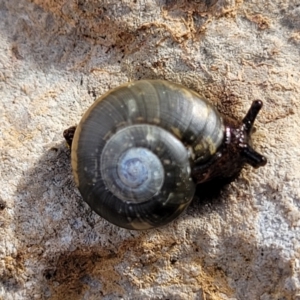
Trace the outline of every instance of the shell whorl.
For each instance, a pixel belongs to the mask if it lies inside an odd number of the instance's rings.
[[[215,153],[222,142],[224,137],[224,127],[222,118],[214,108],[197,94],[180,85],[158,80],[142,80],[121,86],[110,91],[96,101],[84,115],[76,130],[72,145],[72,165],[77,185],[85,201],[99,214],[111,222],[119,226],[131,229],[146,229],[163,225],[175,218],[186,208],[193,198],[195,187],[190,175],[191,163],[206,161]]]

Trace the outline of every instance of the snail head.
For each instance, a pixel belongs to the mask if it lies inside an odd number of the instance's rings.
[[[196,183],[201,183],[217,177],[224,178],[234,177],[239,174],[244,165],[248,164],[255,168],[263,166],[267,163],[267,159],[262,155],[253,149],[252,144],[251,137],[254,122],[263,104],[261,100],[255,100],[248,111],[241,123],[228,117],[224,118],[225,131],[223,143],[209,161],[204,164],[194,166],[192,174]]]

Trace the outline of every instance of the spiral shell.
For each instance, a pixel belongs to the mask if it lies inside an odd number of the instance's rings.
[[[180,85],[160,80],[143,80],[126,84],[110,91],[96,101],[87,111],[76,129],[72,145],[72,167],[76,183],[84,199],[94,211],[112,223],[128,229],[147,229],[164,225],[176,218],[190,203],[193,197],[195,189],[195,184],[191,176],[191,170],[195,161],[199,163],[208,161],[210,157],[216,153],[224,138],[224,124],[221,116],[209,103],[194,92]]]

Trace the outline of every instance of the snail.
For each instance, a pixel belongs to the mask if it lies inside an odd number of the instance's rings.
[[[255,168],[266,165],[267,159],[251,147],[251,136],[253,124],[263,104],[260,100],[254,101],[244,119],[240,122],[221,115],[208,101],[202,98],[195,92],[181,85],[162,80],[141,80],[122,85],[108,92],[93,103],[84,115],[77,127],[73,126],[64,131],[64,136],[71,149],[71,162],[76,184],[83,198],[96,213],[117,226],[129,229],[141,230],[159,227],[170,222],[180,215],[189,205],[193,198],[196,185],[218,177],[225,178],[237,175],[245,164],[249,164]]]

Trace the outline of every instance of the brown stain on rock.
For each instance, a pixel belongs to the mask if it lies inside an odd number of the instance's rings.
[[[25,257],[23,253],[19,251],[14,255],[6,256],[2,258],[0,258],[0,281],[1,285],[7,289],[15,289],[16,287],[20,287],[24,284],[23,275],[25,272],[25,266],[24,268]]]
[[[29,0],[44,10],[52,13],[54,18],[58,18],[57,22],[61,22],[62,26],[68,25],[75,30],[77,35],[81,38],[90,41],[92,45],[102,45],[108,47],[107,54],[113,47],[114,51],[120,50],[120,56],[140,51],[141,47],[147,47],[149,36],[158,35],[156,45],[160,45],[167,37],[179,44],[183,44],[185,49],[186,42],[200,37],[208,25],[214,18],[227,17],[234,17],[242,1],[235,1],[234,4],[216,0],[194,1],[181,0],[179,1],[166,1],[165,5],[160,7],[160,18],[154,21],[141,23],[139,16],[140,12],[136,3],[104,3],[100,1],[91,1],[87,2],[81,1],[54,1]],[[83,66],[92,56],[92,50],[82,62]],[[128,20],[136,20],[130,23]],[[146,9],[152,10],[151,6]]]
[[[156,235],[155,242],[145,241],[130,246],[134,246],[135,252],[139,254],[133,257],[130,252],[125,253],[124,258],[131,262],[132,266],[128,277],[131,282],[131,284],[139,288],[149,288],[159,284],[160,287],[181,286],[193,284],[196,290],[202,290],[202,294],[208,299],[216,300],[223,299],[222,294],[226,294],[228,296],[233,294],[232,290],[229,286],[225,274],[221,269],[210,267],[206,269],[202,260],[196,255],[191,255],[182,260],[182,245],[184,242],[183,238],[176,238],[176,236],[168,235],[170,236]],[[122,247],[127,248],[127,242]]]
[[[120,279],[120,275],[115,271],[114,267],[120,262],[120,258],[117,254],[104,250],[98,251],[95,249],[80,249],[73,252],[63,253],[59,256],[56,263],[44,271],[44,277],[49,283],[52,293],[51,299],[80,299],[84,292],[90,288],[90,283],[95,279],[101,287],[101,296],[113,293],[115,295],[120,295],[124,294],[124,291],[118,283]]]
[[[264,16],[260,14],[255,14],[253,15],[246,15],[247,19],[256,24],[259,29],[261,30],[265,30],[270,28],[271,24],[271,20],[265,16]]]
[[[129,22],[128,24],[123,22],[109,13],[109,12],[113,13],[112,6],[113,4],[108,5],[99,1],[91,1],[91,3],[86,3],[78,1],[72,1],[68,3],[65,1],[49,1],[31,0],[31,2],[35,4],[47,12],[51,12],[53,16],[62,22],[66,23],[70,26],[75,29],[77,33],[81,38],[92,41],[94,44],[98,44],[110,47],[116,44],[121,47],[124,47],[133,42],[134,28],[131,28]],[[126,4],[122,5],[125,11],[124,14],[128,13],[128,8],[126,11]]]
[[[228,279],[226,275],[222,269],[216,266],[206,268],[201,268],[199,275],[195,277],[198,284],[202,289],[203,299],[220,300],[224,299],[223,294],[230,298],[230,296],[234,297],[234,292],[232,288],[228,285]],[[196,265],[199,266],[203,265],[203,261],[199,260],[200,259],[196,259],[192,262]]]
[[[62,299],[82,299],[82,296],[96,284],[98,287],[99,298],[110,295],[115,297],[128,295],[128,291],[125,291],[123,287],[125,282],[133,292],[141,288],[145,289],[157,286],[161,288],[170,288],[170,286],[181,286],[193,284],[195,290],[201,290],[203,295],[204,299],[221,300],[223,294],[230,295],[234,294],[227,282],[227,278],[222,270],[215,267],[204,268],[202,260],[194,256],[186,261],[180,261],[181,249],[182,241],[171,236],[155,235],[153,241],[145,240],[144,234],[136,238],[123,241],[117,248],[119,252],[113,252],[107,249],[87,248],[78,249],[72,252],[60,254],[57,260],[50,261],[43,274],[51,291],[51,300]],[[178,275],[174,277],[173,273]]]

